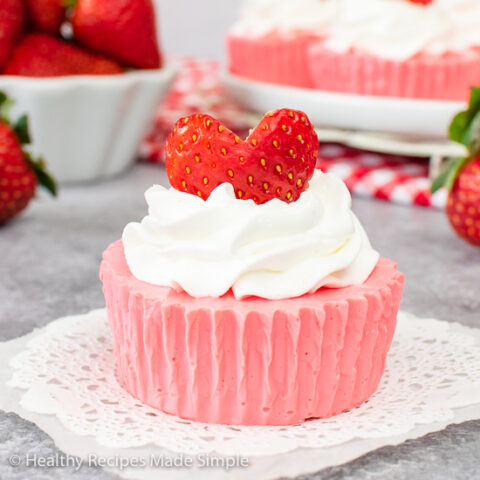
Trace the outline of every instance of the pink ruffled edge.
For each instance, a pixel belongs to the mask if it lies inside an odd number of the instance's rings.
[[[471,86],[480,85],[480,51],[471,51],[463,55],[451,54],[439,57],[434,56],[420,55],[404,61],[395,61],[357,52],[337,53],[327,49],[322,44],[318,43],[309,47],[310,63],[310,68],[313,84],[315,89],[347,93],[394,97],[446,100],[464,100],[468,99]]]
[[[302,35],[287,37],[274,34],[251,39],[233,35],[227,36],[227,47],[230,71],[235,74],[256,80],[279,84],[343,93],[406,98],[467,101],[471,86],[480,85],[480,49],[472,50],[463,54],[450,54],[441,56],[419,55],[405,61],[395,61],[360,52],[338,53],[326,48],[320,38]]]
[[[123,387],[141,401],[164,412],[200,422],[245,425],[285,425],[299,423],[309,418],[325,418],[358,406],[370,397],[377,387],[384,370],[386,356],[392,340],[403,287],[403,276],[389,259],[381,259],[365,285],[340,289],[324,289],[312,295],[278,301],[256,299],[237,301],[229,294],[219,298],[194,298],[167,288],[150,285],[134,279],[125,262],[122,242],[115,242],[105,251],[100,271],[117,361],[117,375]]]
[[[275,83],[306,88],[313,88],[314,86],[310,71],[308,49],[312,42],[312,38],[307,36],[284,38],[272,36],[250,39],[229,34],[227,38],[227,47],[229,62],[229,68],[232,73],[260,81]]]

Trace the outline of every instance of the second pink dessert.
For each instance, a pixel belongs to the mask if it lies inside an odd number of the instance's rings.
[[[228,35],[227,40],[227,48],[231,73],[261,81],[270,82],[304,88],[315,88],[310,66],[309,46],[313,44],[315,37],[307,36],[301,36],[297,38],[286,38],[276,35],[269,35],[264,37],[251,39],[233,35]]]
[[[480,84],[480,34],[475,19],[480,18],[480,2],[476,0],[463,0],[459,2],[448,0],[301,0],[262,0],[244,0],[240,17],[230,31],[226,40],[230,71],[236,75],[250,79],[272,83],[342,93],[405,98],[466,101],[471,87]]]
[[[451,53],[440,56],[436,55],[420,54],[402,61],[382,58],[371,54],[353,51],[346,53],[333,52],[319,43],[309,49],[310,77],[314,88],[327,91],[378,96],[462,101],[466,99],[471,86],[480,83],[480,49],[472,50],[461,55]]]

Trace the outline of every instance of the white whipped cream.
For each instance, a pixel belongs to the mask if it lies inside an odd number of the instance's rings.
[[[259,36],[274,32],[285,34],[306,33],[321,36],[328,28],[337,13],[338,5],[338,0],[245,0],[240,13],[240,20],[233,26],[232,33],[240,35]]]
[[[232,185],[225,183],[214,189],[206,201],[190,194],[156,185],[145,193],[149,214],[139,223],[129,223],[122,234],[127,264],[136,278],[152,284],[170,287],[178,291],[184,291],[194,297],[220,297],[231,288],[237,300],[251,295],[269,299],[278,299],[295,297],[318,290],[321,286],[338,287],[364,283],[374,268],[380,255],[373,250],[361,225],[351,210],[351,197],[344,183],[336,176],[316,171],[310,182],[310,187],[297,201],[288,204],[275,198],[259,206],[251,200],[236,199]]]
[[[480,47],[480,30],[477,23],[480,18],[480,0],[436,0],[425,6],[402,0],[339,0],[342,5],[338,16],[331,25],[326,43],[327,48],[343,53],[353,49],[372,53],[380,57],[403,61],[420,53],[440,55],[450,52],[466,52],[475,47]]]
[[[480,0],[436,0],[425,6],[402,0],[247,0],[241,19],[233,29],[233,33],[248,35],[275,33],[287,34],[304,33],[326,38],[326,46],[335,51],[343,53],[352,49],[364,51],[385,58],[396,60],[405,60],[421,53],[440,55],[450,52],[467,52],[473,48],[480,48],[480,30],[478,23],[480,16]]]

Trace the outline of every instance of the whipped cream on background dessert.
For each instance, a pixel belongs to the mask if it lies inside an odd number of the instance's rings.
[[[295,297],[318,290],[322,286],[341,287],[363,283],[374,269],[380,255],[373,250],[361,225],[351,210],[351,197],[344,183],[336,176],[316,171],[310,182],[310,188],[304,192],[296,202],[288,204],[277,199],[258,205],[251,200],[240,200],[235,198],[233,187],[228,182],[218,186],[205,201],[193,195],[156,185],[145,192],[150,213],[139,223],[129,223],[122,234],[127,263],[133,275],[140,280],[186,292],[193,297],[219,297],[232,288],[235,297],[239,299],[252,295],[268,299],[278,299]]]
[[[421,53],[440,55],[450,52],[459,52],[464,53],[473,48],[480,48],[480,30],[477,23],[480,18],[480,0],[435,0],[427,5],[420,5],[404,0],[298,0],[292,1],[264,0],[247,0],[239,21],[232,30],[233,34],[258,36],[270,33],[291,34],[303,33],[327,38],[325,45],[329,49],[342,53],[353,49],[396,60],[405,60]]]
[[[346,52],[352,49],[361,50],[386,58],[405,60],[419,53],[439,55],[449,52],[465,52],[474,47],[480,46],[480,30],[477,25],[480,14],[480,0],[436,0],[424,6],[401,0],[339,0],[341,7],[339,15],[330,27],[326,47],[338,52]]]
[[[339,4],[337,0],[288,0],[284,1],[274,0],[245,0],[240,13],[240,19],[234,26],[232,30],[233,34],[258,36],[274,32],[283,34],[300,33],[306,33],[321,36],[330,26],[337,13]]]

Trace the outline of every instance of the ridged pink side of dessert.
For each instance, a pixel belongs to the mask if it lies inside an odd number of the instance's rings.
[[[227,38],[227,47],[230,71],[235,74],[256,80],[307,88],[314,88],[310,72],[308,50],[314,39],[308,36],[286,38],[276,35],[271,35],[253,39],[230,35]]]
[[[363,53],[352,52],[348,53],[337,53],[326,49],[320,44],[310,47],[310,66],[313,85],[316,89],[346,93],[425,99],[452,100],[465,100],[469,98],[470,86],[480,85],[480,50],[461,54],[450,54],[442,56],[420,55],[404,61],[397,61],[386,59]]]
[[[442,56],[420,55],[404,61],[395,61],[359,52],[339,53],[326,49],[321,41],[310,36],[286,37],[271,35],[252,39],[230,35],[227,39],[227,43],[230,71],[234,74],[256,80],[299,87],[344,93],[406,98],[449,100],[468,100],[471,86],[480,85],[480,48],[463,54],[450,54]]]
[[[273,301],[254,298],[238,301],[230,293],[218,298],[195,298],[168,288],[156,286],[139,281],[130,273],[124,257],[123,244],[119,241],[109,246],[104,255],[100,270],[118,365],[117,373],[120,382],[127,391],[148,405],[184,418],[211,423],[254,425],[284,425],[298,423],[313,417],[329,417],[359,405],[369,398],[377,387],[384,370],[386,356],[392,340],[403,287],[403,277],[391,260],[381,259],[368,280],[361,286],[338,289],[323,289],[317,293],[292,299]]]

